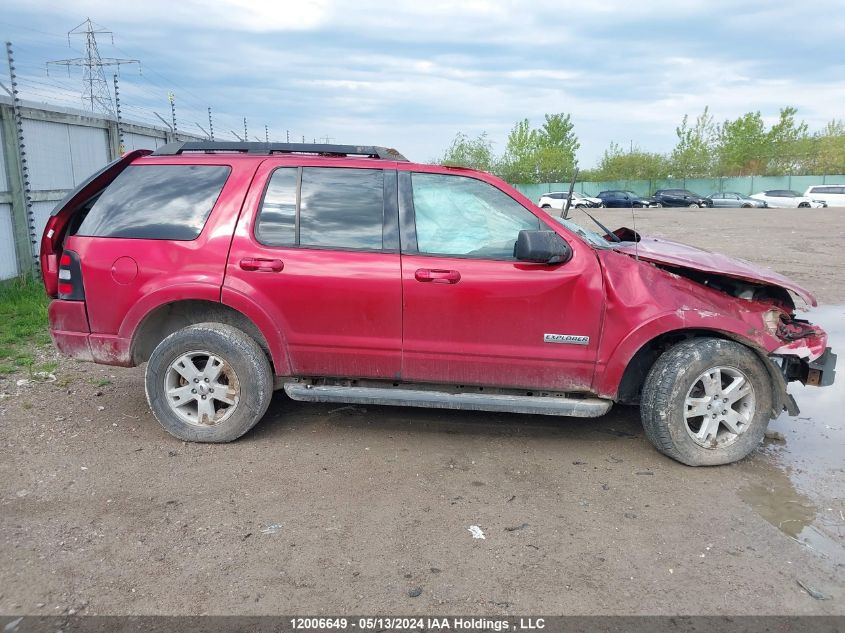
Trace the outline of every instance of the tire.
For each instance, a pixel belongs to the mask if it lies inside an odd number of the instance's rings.
[[[606,208],[606,204],[603,202],[599,204],[599,208]]]
[[[273,377],[270,364],[264,351],[253,339],[237,328],[219,323],[201,323],[176,331],[162,340],[150,356],[145,373],[145,387],[148,403],[154,415],[164,429],[179,439],[198,442],[231,442],[251,429],[265,414],[273,394]]]
[[[543,204],[541,208],[545,210],[551,209],[551,206],[547,204],[544,205]]]
[[[655,208],[663,208],[664,205],[660,202],[655,202],[657,203],[653,203],[651,206]]]
[[[809,203],[803,202],[798,204],[799,208],[810,208],[811,205]]]
[[[700,205],[696,203],[690,203],[689,205],[688,203],[688,208],[699,208]]]
[[[750,204],[743,204],[741,208],[752,208],[752,205]]]
[[[660,452],[686,465],[699,466],[728,464],[744,458],[760,444],[768,424],[773,399],[770,375],[752,350],[734,341],[710,338],[694,338],[679,343],[661,355],[650,370],[644,385],[641,400],[641,417],[646,436]],[[749,390],[740,398],[725,404],[724,397],[735,398],[750,386]],[[746,382],[735,383],[738,388],[736,394],[729,391],[739,377]],[[722,421],[723,415],[739,433],[735,433]],[[700,407],[702,416],[687,416]],[[719,379],[705,384],[716,377],[715,368],[720,368]],[[714,404],[726,408],[711,413]],[[730,407],[733,413],[724,415]],[[714,372],[706,379],[706,372]],[[688,398],[695,402],[689,405]]]

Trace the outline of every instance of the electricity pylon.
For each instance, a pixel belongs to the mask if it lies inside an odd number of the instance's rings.
[[[140,60],[130,59],[106,58],[101,57],[99,52],[96,38],[97,34],[103,35],[109,34],[114,44],[113,33],[93,23],[88,17],[84,22],[72,30],[68,32],[68,41],[70,46],[70,35],[84,35],[86,39],[85,57],[48,61],[47,64],[62,65],[67,67],[69,74],[71,66],[78,66],[83,68],[83,87],[82,101],[92,112],[97,111],[114,115],[116,111],[104,70],[105,67],[136,63],[140,64]]]

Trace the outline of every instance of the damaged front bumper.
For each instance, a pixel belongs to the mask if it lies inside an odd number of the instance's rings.
[[[822,355],[818,358],[807,363],[808,370],[805,378],[802,382],[807,385],[820,386],[818,387],[830,386],[834,383],[837,355],[832,352],[831,348],[827,347]]]
[[[805,385],[822,387],[833,385],[835,377],[835,368],[837,355],[827,346],[822,354],[811,360],[807,358],[794,355],[783,355],[776,353],[770,354],[769,358],[780,371],[783,381],[780,386],[784,409],[792,416],[798,415],[799,411],[794,398],[786,392],[786,386],[789,382],[798,381]]]

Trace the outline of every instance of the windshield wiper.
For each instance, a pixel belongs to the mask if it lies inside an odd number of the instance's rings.
[[[582,208],[582,211],[598,226],[615,242],[621,242],[622,240],[616,235],[612,232],[592,215]]]

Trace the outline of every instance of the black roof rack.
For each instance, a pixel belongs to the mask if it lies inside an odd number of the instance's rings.
[[[365,146],[299,143],[226,142],[215,142],[201,141],[199,142],[176,142],[167,144],[155,150],[152,155],[161,156],[169,156],[178,155],[188,152],[236,152],[254,154],[286,153],[291,154],[309,154],[333,156],[361,156],[386,160],[407,161],[405,157],[395,149],[376,146]]]

